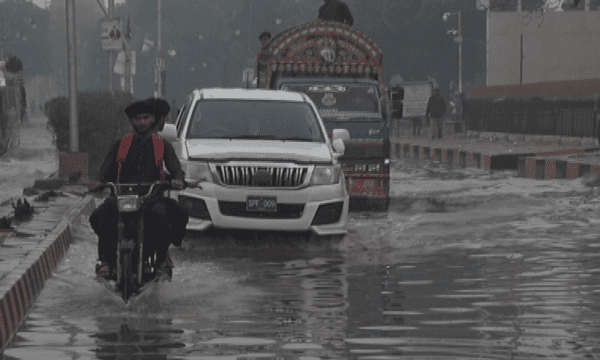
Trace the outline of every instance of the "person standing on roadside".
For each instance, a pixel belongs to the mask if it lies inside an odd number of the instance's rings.
[[[325,4],[319,8],[318,19],[325,21],[334,21],[343,23],[352,26],[354,21],[348,5],[337,0],[324,0]]]
[[[426,116],[427,120],[432,119],[431,124],[431,139],[435,139],[436,135],[440,139],[442,138],[443,130],[443,121],[446,111],[446,104],[444,99],[440,93],[439,89],[435,88],[431,97],[429,98],[426,110]]]

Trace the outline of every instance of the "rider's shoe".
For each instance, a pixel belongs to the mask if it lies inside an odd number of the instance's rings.
[[[97,277],[101,278],[105,280],[109,280],[113,279],[113,272],[111,267],[109,263],[107,262],[98,262],[95,269]]]
[[[158,281],[171,281],[172,278],[173,266],[169,260],[167,259],[156,269],[155,278]]]

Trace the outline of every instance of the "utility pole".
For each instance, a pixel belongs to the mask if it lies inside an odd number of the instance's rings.
[[[125,91],[128,92],[133,93],[131,84],[132,80],[131,71],[131,58],[130,47],[128,43],[127,39],[123,38],[125,56],[124,74],[125,82]]]
[[[523,34],[521,34],[520,37],[520,85],[524,84],[523,83],[523,61],[524,57],[523,52]]]
[[[115,59],[115,55],[113,51],[108,51],[109,59],[109,91],[113,92],[114,88],[114,71]],[[108,16],[110,19],[114,19],[114,10],[115,0],[108,0]]]
[[[76,43],[75,20],[75,0],[66,0],[67,39],[68,51],[68,74],[70,113],[69,118],[70,150],[73,154],[79,151],[78,125],[77,88],[76,57]]]
[[[161,26],[162,21],[161,14],[161,6],[162,0],[158,0],[158,33],[157,56],[157,69],[158,97],[163,97],[162,90],[162,73],[164,64],[164,60],[162,52],[162,44],[161,35],[162,31]]]
[[[459,10],[458,13],[458,38],[457,40],[458,44],[459,60],[458,58],[459,72],[459,79],[458,88],[459,94],[463,95],[462,94],[462,44],[463,40],[462,35],[462,27],[461,10]]]

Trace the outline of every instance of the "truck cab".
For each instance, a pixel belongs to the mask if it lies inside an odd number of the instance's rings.
[[[364,34],[344,24],[333,22],[314,21],[297,25],[278,33],[269,44],[260,50],[257,61],[257,87],[305,93],[315,104],[330,136],[333,129],[347,129],[351,138],[345,142],[345,152],[341,160],[347,184],[351,207],[358,210],[387,210],[389,203],[389,160],[390,156],[389,133],[389,106],[387,86],[384,81],[382,62],[382,50]]]

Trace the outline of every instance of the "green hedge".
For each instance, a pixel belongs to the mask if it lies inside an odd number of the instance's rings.
[[[130,93],[119,91],[112,92],[95,90],[78,92],[79,152],[88,153],[88,174],[90,179],[96,179],[101,165],[110,145],[132,130],[131,125],[124,111],[125,107],[134,101],[134,97]],[[44,106],[45,113],[56,134],[56,146],[59,151],[66,152],[70,151],[69,118],[69,102],[67,97],[62,96],[51,99]]]

